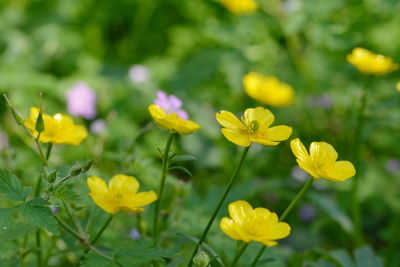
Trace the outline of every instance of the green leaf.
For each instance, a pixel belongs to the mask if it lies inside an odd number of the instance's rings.
[[[191,155],[178,155],[171,158],[171,163],[181,162],[185,162],[197,160],[195,159],[197,158]]]
[[[45,229],[50,232],[54,234],[59,234],[58,224],[56,220],[52,211],[47,207],[48,203],[45,199],[33,199],[27,203],[20,206],[19,208],[25,218],[33,225],[41,229]]]
[[[358,267],[384,267],[383,262],[381,258],[379,256],[375,255],[374,251],[368,246],[366,246],[356,250],[354,253],[355,261],[355,266]]]
[[[152,240],[148,239],[146,240],[142,240],[134,241],[130,240],[123,243],[117,247],[114,253],[113,259],[109,259],[99,255],[93,253],[89,253],[84,261],[82,262],[83,266],[89,267],[91,266],[95,267],[108,266],[139,266],[142,264],[150,262],[162,262],[166,258],[172,258],[177,254],[178,249],[173,249],[165,250],[161,248],[153,247],[154,243]]]
[[[9,240],[13,240],[21,237],[33,232],[37,230],[37,227],[33,226],[21,213],[19,209],[20,206],[10,208],[0,208],[0,242],[4,242]]]
[[[69,184],[62,184],[61,186],[57,187],[53,195],[61,200],[75,202],[77,202],[81,200],[80,196],[73,190],[73,185]]]
[[[334,250],[329,253],[330,256],[337,261],[337,263],[341,264],[341,267],[354,267],[353,261],[351,256],[344,250]]]
[[[184,172],[190,176],[192,176],[192,173],[186,168],[182,166],[173,166],[169,168],[170,171],[175,170],[179,170],[183,172]]]
[[[14,201],[24,201],[26,197],[29,193],[31,189],[27,187],[25,188],[22,187],[20,179],[10,173],[6,170],[1,168],[0,173],[0,193],[4,193],[9,200]]]

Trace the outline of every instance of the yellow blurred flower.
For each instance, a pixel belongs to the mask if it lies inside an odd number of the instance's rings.
[[[246,14],[253,13],[257,8],[257,3],[253,0],[220,0],[223,5],[229,10],[233,13],[240,15],[241,14]]]
[[[193,133],[197,131],[201,128],[198,124],[190,120],[186,120],[178,116],[178,114],[176,113],[167,114],[161,107],[155,104],[151,104],[148,109],[151,115],[157,124],[160,128],[169,130],[173,132],[176,132],[182,135],[187,135]]]
[[[246,93],[252,98],[264,104],[272,106],[281,107],[285,107],[293,104],[295,97],[295,93],[292,87],[288,84],[284,83],[280,81],[276,78],[271,76],[265,76],[259,73],[251,72],[243,77],[243,85]]]
[[[310,155],[298,137],[291,141],[291,148],[293,152],[297,159],[300,168],[301,168],[307,172],[316,179],[323,178],[335,182],[342,182],[355,175],[356,171],[352,163],[348,161],[337,161],[338,155],[334,148],[329,144],[325,142],[312,142],[310,146]]]
[[[351,54],[347,55],[347,60],[353,65],[360,71],[367,74],[381,75],[386,74],[398,69],[399,65],[395,63],[391,58],[379,54],[375,54],[368,50],[363,48],[354,48]]]
[[[399,91],[400,93],[400,80],[398,83],[397,81],[396,87],[397,91]]]
[[[260,107],[247,109],[240,121],[233,113],[226,111],[220,111],[216,116],[217,121],[225,128],[221,129],[222,134],[230,141],[240,146],[248,147],[252,142],[259,143],[266,146],[273,146],[284,140],[288,139],[292,132],[290,127],[282,125],[273,127],[269,127],[274,121],[274,116],[268,109]]]
[[[252,241],[259,242],[269,247],[277,244],[276,240],[282,239],[286,237],[290,234],[291,228],[287,223],[279,222],[277,214],[271,212],[267,209],[263,208],[255,208],[254,210],[248,202],[241,200],[229,203],[228,210],[231,218],[225,217],[221,219],[220,224],[221,230],[230,237],[235,240],[240,240],[247,243]]]
[[[40,135],[39,141],[45,143],[62,144],[75,145],[79,145],[88,135],[88,134],[84,126],[74,124],[72,118],[67,115],[58,113],[50,117],[48,114],[43,114],[44,128]],[[30,117],[27,117],[24,121],[25,126],[30,130],[35,137],[37,137],[38,133],[35,128],[36,122],[38,118],[39,114],[39,108],[33,106],[30,110]]]
[[[155,201],[157,197],[154,191],[144,192],[138,193],[139,187],[139,182],[134,177],[121,174],[117,174],[110,180],[107,186],[103,179],[96,176],[88,177],[87,182],[90,191],[90,195],[98,207],[111,214],[115,214],[120,210],[124,210],[128,212],[139,212],[143,211],[143,207]]]

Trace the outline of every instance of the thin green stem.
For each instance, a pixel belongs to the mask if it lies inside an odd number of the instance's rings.
[[[351,191],[352,199],[352,215],[354,227],[354,241],[356,246],[359,247],[363,244],[363,237],[361,223],[361,215],[358,194],[359,176],[361,172],[360,169],[360,146],[362,142],[362,134],[366,120],[365,115],[365,111],[367,104],[368,97],[369,79],[369,75],[365,79],[365,85],[362,89],[362,93],[360,99],[360,107],[358,110],[356,127],[354,133],[354,137],[352,141],[353,145],[353,162],[358,170],[357,174],[353,178]]]
[[[40,267],[42,266],[42,257],[41,244],[41,240],[40,231],[38,231],[40,230],[36,231],[36,238],[37,254],[37,266]]]
[[[299,200],[304,194],[311,186],[314,180],[314,178],[312,177],[310,177],[296,196],[291,202],[287,208],[284,211],[280,218],[280,221],[282,221],[286,218],[289,213],[294,207]]]
[[[162,165],[162,169],[159,187],[157,196],[158,198],[155,204],[153,220],[153,229],[152,233],[155,240],[157,241],[158,239],[158,229],[159,213],[163,192],[164,188],[169,165],[169,153],[172,142],[175,135],[172,131],[169,135],[163,154]]]
[[[311,176],[303,186],[296,196],[290,203],[286,209],[284,211],[280,218],[280,221],[282,221],[287,217],[290,212],[305,193],[311,186],[313,184],[314,178],[312,177]],[[256,266],[257,263],[259,259],[263,253],[266,248],[267,247],[263,245],[260,249],[252,263],[251,266],[252,267]]]
[[[217,205],[210,219],[199,240],[196,245],[189,262],[187,266],[190,267],[193,263],[193,259],[197,253],[198,250],[201,245],[204,241],[212,225],[222,206],[231,189],[235,183],[238,177],[239,172],[243,164],[248,152],[250,148],[250,146],[244,148],[242,155],[238,164],[232,176],[227,188],[226,188]]]
[[[103,226],[90,243],[92,247],[97,241],[98,241],[102,234],[108,226],[112,220],[113,219],[113,215],[110,214],[110,215],[107,220]],[[80,260],[83,259],[83,258],[89,251],[91,248],[89,247],[91,246],[87,247],[83,254],[80,258]]]
[[[233,267],[236,266],[237,263],[239,259],[247,247],[248,247],[249,243],[243,242],[237,249],[233,260],[232,261],[231,265],[229,266]]]
[[[78,232],[80,234],[84,233],[83,232],[83,230],[79,222],[76,218],[77,217],[73,216],[66,202],[64,201],[62,201],[62,203],[66,212],[67,215],[73,224],[75,228]]]
[[[266,247],[264,244],[260,249],[252,263],[251,263],[250,267],[255,267],[258,261],[264,252],[266,248]]]
[[[49,143],[48,144],[46,154],[46,158],[47,162],[49,160],[53,145],[51,142]]]

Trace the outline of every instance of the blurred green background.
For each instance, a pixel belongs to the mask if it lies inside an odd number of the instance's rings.
[[[367,121],[362,137],[362,165],[359,169],[363,232],[367,243],[384,261],[387,266],[400,266],[400,254],[396,253],[400,245],[400,95],[394,86],[400,79],[398,72],[367,80],[345,59],[354,47],[360,46],[391,57],[400,63],[400,4],[397,0],[334,1],[314,0],[258,1],[260,7],[254,14],[234,15],[216,0],[125,0],[105,1],[83,0],[78,1],[2,0],[0,4],[0,91],[7,94],[22,115],[27,116],[30,107],[39,104],[39,93],[44,92],[44,105],[47,113],[66,112],[66,93],[78,82],[85,82],[97,93],[97,118],[107,121],[102,134],[93,134],[79,147],[57,146],[51,160],[53,165],[70,164],[77,159],[96,158],[96,163],[90,173],[107,179],[118,172],[135,175],[146,189],[157,189],[160,167],[157,148],[163,148],[168,134],[153,125],[146,107],[155,100],[156,91],[161,89],[182,99],[191,119],[199,123],[203,129],[193,135],[180,137],[173,147],[174,152],[194,155],[198,160],[186,165],[194,176],[179,172],[170,174],[164,210],[172,213],[164,234],[171,246],[179,245],[184,253],[194,246],[184,235],[199,236],[237,161],[241,150],[223,138],[214,114],[222,108],[239,114],[249,107],[261,106],[246,95],[242,86],[242,77],[251,71],[275,76],[293,86],[296,92],[296,102],[288,108],[270,108],[276,116],[276,124],[291,125],[294,130],[292,137],[300,137],[307,147],[311,141],[328,141],[337,149],[340,159],[351,159],[356,116],[362,85],[372,90],[367,107]],[[267,266],[349,266],[333,260],[330,251],[342,250],[353,253],[350,195],[351,180],[338,184],[319,180],[287,220],[292,227],[292,234],[278,246],[267,250],[266,255],[277,259]],[[302,185],[306,175],[298,168],[287,141],[276,147],[253,146],[241,174],[240,182],[229,197],[229,201],[245,199],[255,206],[262,206],[280,214]],[[30,142],[13,121],[2,99],[1,110],[2,159],[0,165],[18,174],[28,184],[32,185],[41,161],[23,142]],[[224,260],[232,258],[236,243],[223,234],[215,223],[207,242]],[[103,237],[111,243],[127,236],[136,223],[136,217],[120,215]],[[78,246],[70,240],[66,249],[52,258],[52,265],[69,265]],[[101,219],[104,215],[87,196],[86,183],[83,177],[75,187],[83,198],[75,206],[92,205]],[[243,265],[255,256],[259,245],[253,244],[241,259]],[[150,75],[128,75],[132,65],[144,67]],[[89,128],[93,121],[75,118]],[[178,266],[183,257],[179,256],[170,266]],[[150,224],[150,207],[143,215]],[[79,211],[83,221],[86,215],[84,211]],[[5,242],[3,248],[12,246]]]

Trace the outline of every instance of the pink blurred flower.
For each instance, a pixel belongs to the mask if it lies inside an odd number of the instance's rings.
[[[1,151],[9,147],[9,139],[7,133],[1,130],[0,131],[0,151]]]
[[[176,113],[177,113],[179,117],[186,120],[189,118],[188,113],[182,109],[181,110],[182,105],[182,101],[174,95],[170,95],[168,96],[165,92],[161,90],[157,92],[157,99],[153,103],[161,107],[167,114]]]
[[[129,70],[129,76],[132,81],[138,83],[142,83],[147,82],[150,78],[150,71],[146,67],[142,65],[137,64],[132,66],[131,66]]]
[[[106,127],[106,123],[105,121],[101,119],[98,119],[91,123],[90,127],[90,131],[93,133],[98,135],[104,132]]]
[[[96,100],[97,98],[95,93],[86,83],[80,82],[73,87],[69,90],[67,94],[67,98],[68,112],[75,116],[80,116],[84,118],[89,120],[95,118],[97,113],[96,104]]]

